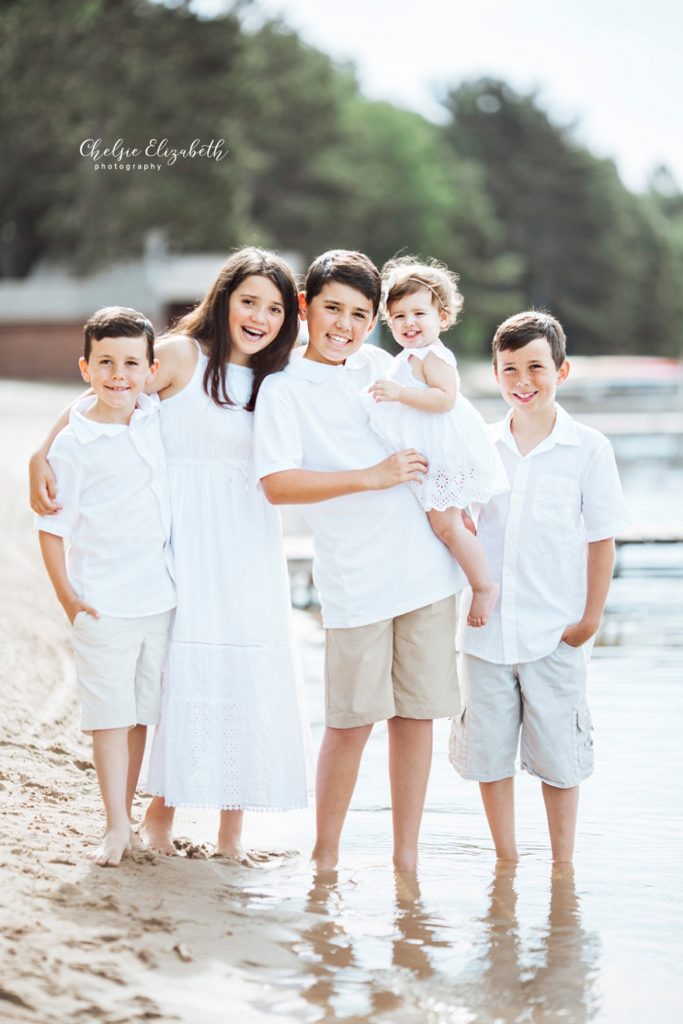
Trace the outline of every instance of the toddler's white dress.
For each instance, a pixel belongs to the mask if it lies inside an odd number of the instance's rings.
[[[450,507],[464,508],[471,503],[486,503],[493,495],[509,489],[509,485],[502,462],[489,435],[485,422],[467,399],[459,392],[452,410],[445,413],[432,413],[420,411],[396,402],[378,402],[366,391],[363,396],[373,431],[380,437],[389,453],[414,447],[427,458],[430,469],[420,481],[408,483],[424,510],[442,511]],[[387,377],[403,385],[419,388],[428,386],[413,375],[410,362],[411,356],[421,361],[431,352],[452,367],[457,375],[457,360],[449,349],[440,343],[420,348],[403,350],[393,360]]]
[[[202,806],[220,809],[284,810],[307,805],[307,728],[293,667],[288,577],[278,510],[268,503],[255,476],[253,464],[253,414],[244,410],[252,389],[252,370],[231,363],[228,368],[228,392],[239,405],[222,409],[207,396],[202,383],[208,358],[200,351],[194,376],[181,392],[161,402],[161,426],[168,462],[172,517],[172,544],[178,601],[170,652],[163,681],[161,722],[154,736],[147,778],[149,792],[163,796],[168,805]]]

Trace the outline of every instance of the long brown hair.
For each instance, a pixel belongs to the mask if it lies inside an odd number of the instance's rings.
[[[260,386],[265,377],[284,368],[297,337],[299,321],[296,280],[289,266],[274,253],[255,247],[245,247],[236,251],[223,266],[204,299],[172,328],[170,334],[181,334],[197,339],[208,351],[208,360],[203,383],[207,394],[219,406],[232,406],[236,403],[230,398],[227,387],[227,365],[230,361],[232,344],[228,328],[228,307],[231,294],[248,276],[260,276],[268,278],[281,294],[284,310],[284,320],[279,333],[269,345],[251,357],[250,364],[254,374],[252,392],[246,410],[253,411]]]

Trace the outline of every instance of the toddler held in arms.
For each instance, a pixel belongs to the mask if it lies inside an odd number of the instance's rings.
[[[374,400],[368,403],[371,426],[392,452],[414,447],[428,459],[428,471],[417,481],[408,482],[429,520],[433,530],[460,564],[472,589],[473,596],[467,622],[472,627],[484,626],[497,600],[501,588],[491,577],[482,547],[466,526],[461,512],[472,502],[485,503],[509,486],[501,461],[480,415],[460,392],[455,355],[440,341],[440,333],[453,326],[464,301],[457,287],[457,276],[438,262],[422,263],[408,257],[390,261],[383,267],[383,313],[395,340],[404,350],[394,359],[388,378],[375,381],[366,393]]]

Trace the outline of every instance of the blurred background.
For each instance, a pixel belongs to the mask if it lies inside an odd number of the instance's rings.
[[[657,0],[645,12],[631,4],[578,3],[554,12],[538,2],[460,4],[426,0],[417,10],[386,1],[345,4],[344,12],[303,0],[250,3],[63,0],[57,8],[37,0],[5,0],[0,11],[3,157],[0,171],[0,374],[72,379],[83,320],[99,305],[116,302],[142,307],[160,330],[200,298],[229,249],[251,242],[280,250],[301,272],[313,256],[330,247],[360,248],[380,263],[400,251],[437,257],[459,272],[466,305],[461,323],[448,338],[460,356],[483,356],[496,325],[509,314],[529,305],[549,307],[565,324],[572,354],[644,354],[679,359],[682,346],[683,199],[676,175],[683,167],[678,121],[682,89],[665,58],[676,38],[673,5]],[[187,149],[193,140],[222,142],[223,157],[145,157],[149,140],[166,141],[166,149]],[[81,152],[85,140],[141,151],[141,158],[95,160]],[[644,373],[676,374],[670,363]]]

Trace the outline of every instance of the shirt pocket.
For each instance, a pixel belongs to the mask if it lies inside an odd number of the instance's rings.
[[[580,492],[576,481],[569,477],[547,474],[540,477],[537,482],[534,495],[532,509],[532,516],[537,522],[549,525],[568,527],[574,526],[578,523],[580,515]]]

